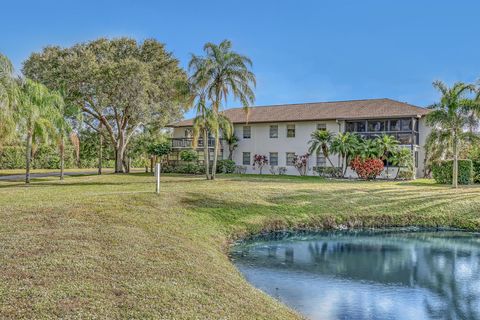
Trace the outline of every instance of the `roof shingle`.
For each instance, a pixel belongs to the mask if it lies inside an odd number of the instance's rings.
[[[235,124],[250,123],[285,122],[326,120],[347,119],[388,118],[393,117],[401,117],[422,116],[428,114],[428,109],[397,101],[383,98],[384,99],[373,99],[342,101],[294,104],[266,106],[251,107],[248,114],[248,120],[245,111],[241,108],[228,109],[222,112]],[[172,127],[192,126],[192,119],[187,119],[171,124]]]

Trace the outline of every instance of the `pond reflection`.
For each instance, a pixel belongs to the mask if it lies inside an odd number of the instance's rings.
[[[232,249],[232,259],[247,280],[260,289],[284,302],[311,319],[480,319],[480,234],[455,231],[427,232],[384,231],[380,232],[342,232],[276,236],[272,238],[243,242]]]

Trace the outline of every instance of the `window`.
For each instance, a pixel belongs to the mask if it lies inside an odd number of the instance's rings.
[[[390,126],[389,130],[392,131],[400,131],[401,127],[400,126],[400,122],[402,121],[398,120],[390,120]]]
[[[251,137],[251,127],[249,126],[243,126],[243,138],[246,139],[250,139]]]
[[[419,156],[418,151],[415,151],[414,155],[415,167],[418,168],[418,166]]]
[[[322,152],[318,152],[320,153],[317,153],[316,160],[316,166],[319,167],[324,167],[326,164],[326,159],[323,153]]]
[[[295,125],[287,125],[287,138],[294,138],[295,136]]]
[[[385,121],[368,121],[368,132],[380,132],[385,131]]]
[[[270,125],[270,129],[269,134],[270,138],[278,138],[278,125]]]
[[[355,123],[353,122],[347,122],[346,125],[346,131],[349,132],[355,132]]]
[[[188,128],[186,129],[185,129],[184,133],[184,137],[187,138],[191,138],[193,135],[193,129],[189,128]]]
[[[250,152],[243,152],[243,157],[242,161],[243,165],[248,165],[252,164],[250,162]]]
[[[274,166],[278,166],[278,153],[276,152],[271,152],[269,155],[269,159],[270,165]]]
[[[401,122],[401,131],[411,131],[412,129],[412,123],[411,119],[402,119]]]
[[[293,166],[293,162],[295,157],[295,153],[293,152],[287,152],[286,155],[286,165],[289,166]]]
[[[323,123],[319,123],[318,125],[317,123],[317,130],[325,131],[327,130],[326,126],[327,125]]]

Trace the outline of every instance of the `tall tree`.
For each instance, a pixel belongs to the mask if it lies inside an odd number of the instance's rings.
[[[221,112],[222,104],[226,102],[229,96],[238,99],[247,113],[250,105],[254,103],[255,97],[253,89],[256,85],[256,80],[255,76],[251,70],[252,64],[251,59],[232,50],[232,43],[228,40],[224,40],[218,45],[211,43],[204,44],[204,50],[205,56],[199,56],[193,55],[189,64],[189,68],[192,73],[192,79],[200,86],[206,88],[206,98],[212,101],[212,109],[215,115],[219,115]],[[211,179],[215,178],[216,169],[218,157],[220,134],[220,128],[216,127],[212,132],[215,138],[214,155]]]
[[[331,160],[329,156],[330,154],[330,145],[333,139],[333,135],[330,131],[326,130],[315,130],[311,135],[311,140],[307,143],[310,145],[309,150],[309,154],[317,154],[321,151],[326,159],[330,162],[331,167],[335,167]]]
[[[462,143],[468,138],[469,134],[466,130],[472,123],[471,112],[476,109],[476,105],[473,99],[471,99],[471,95],[475,90],[475,86],[459,82],[455,83],[451,88],[441,81],[436,81],[432,84],[442,95],[439,102],[432,105],[428,108],[434,110],[427,115],[427,123],[432,126],[437,133],[441,133],[448,136],[452,146],[453,158],[453,173],[452,184],[454,188],[458,188],[458,161],[459,149]]]
[[[4,143],[9,141],[15,134],[15,125],[14,116],[15,114],[14,109],[18,92],[18,88],[15,81],[13,73],[13,66],[7,57],[0,53],[0,125],[0,146]]]
[[[209,168],[209,147],[208,143],[209,137],[209,131],[213,130],[215,126],[214,122],[215,122],[213,110],[207,106],[204,92],[199,92],[196,98],[195,108],[196,110],[196,116],[193,121],[193,132],[192,147],[195,148],[197,147],[198,141],[199,136],[202,135],[203,146],[204,160],[206,179],[209,180],[211,179]]]
[[[112,40],[102,39],[76,45],[70,48],[47,47],[40,53],[33,53],[24,64],[23,71],[25,75],[44,84],[49,88],[65,92],[65,101],[70,104],[75,104],[81,108],[85,123],[93,130],[105,135],[115,148],[115,172],[123,172],[125,164],[125,151],[133,135],[139,132],[142,126],[153,124],[161,126],[180,118],[185,110],[184,103],[187,85],[185,72],[180,68],[177,60],[165,49],[164,45],[152,39],[139,43],[132,39],[121,38]],[[101,123],[103,130],[98,130]]]
[[[62,118],[61,110],[63,102],[62,97],[57,93],[52,92],[43,85],[28,79],[22,79],[20,85],[18,106],[17,113],[19,127],[24,133],[26,141],[26,171],[25,182],[30,184],[30,172],[32,149],[32,144],[34,139],[45,141],[56,135],[56,130],[55,123]]]

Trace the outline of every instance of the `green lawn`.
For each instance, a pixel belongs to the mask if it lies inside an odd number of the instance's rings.
[[[451,226],[480,230],[480,187],[472,186],[455,190],[423,180],[410,183],[386,182],[325,181],[318,178],[241,176],[222,177],[213,183],[194,176],[163,176],[161,196],[154,195],[154,178],[144,174],[95,176],[69,177],[62,183],[56,178],[36,179],[29,187],[17,182],[0,182],[0,318],[74,318],[253,319],[285,319],[299,317],[295,313],[249,285],[230,262],[226,253],[230,239],[250,233],[290,227],[331,228],[343,225],[355,227],[421,225],[426,226]]]

